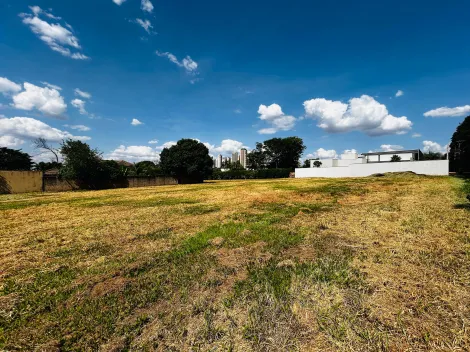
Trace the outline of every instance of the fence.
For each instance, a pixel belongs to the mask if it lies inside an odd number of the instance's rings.
[[[0,171],[0,194],[28,193],[29,192],[61,192],[75,190],[79,188],[75,182],[65,181],[54,175],[44,175],[39,171]],[[176,185],[179,183],[175,178],[166,176],[159,176],[155,177],[128,177],[121,182],[111,185],[111,188],[127,188],[144,187],[170,185]]]

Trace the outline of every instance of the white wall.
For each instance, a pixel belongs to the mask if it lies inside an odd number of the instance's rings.
[[[353,164],[347,167],[317,168],[304,168],[295,170],[295,178],[320,177],[329,177],[333,178],[342,177],[358,177],[369,176],[376,173],[399,172],[411,171],[418,174],[435,175],[448,175],[449,171],[449,160],[430,160],[428,161],[394,162],[361,164]]]

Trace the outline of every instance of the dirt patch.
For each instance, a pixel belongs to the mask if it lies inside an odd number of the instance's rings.
[[[219,249],[212,253],[218,260],[220,264],[226,267],[234,269],[247,266],[251,262],[260,263],[264,263],[268,261],[272,258],[272,254],[268,252],[264,252],[263,250],[267,243],[262,241],[243,247],[233,249],[223,248]]]
[[[131,280],[121,277],[115,277],[99,283],[95,285],[91,291],[91,297],[100,297],[105,296],[112,293],[119,292],[123,291],[124,289]]]

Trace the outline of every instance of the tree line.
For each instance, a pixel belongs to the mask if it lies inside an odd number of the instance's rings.
[[[113,160],[104,160],[100,151],[92,148],[86,143],[69,139],[62,142],[59,148],[52,148],[43,137],[35,140],[35,146],[39,149],[49,151],[53,157],[52,162],[45,162],[33,163],[31,156],[25,152],[4,147],[0,149],[0,170],[35,170],[46,171],[50,169],[58,169],[62,179],[76,182],[82,188],[95,189],[104,188],[129,176],[146,176],[153,177],[161,175],[176,177],[180,183],[188,183],[201,182],[206,179],[287,177],[290,172],[300,166],[299,162],[306,148],[301,137],[288,137],[286,138],[273,138],[262,142],[257,142],[255,148],[247,156],[247,170],[243,169],[239,162],[224,164],[230,170],[229,174],[213,168],[213,161],[206,146],[198,141],[191,139],[181,139],[176,145],[164,149],[161,153],[159,163],[148,161],[142,161],[134,164],[126,163],[119,163]],[[451,171],[462,173],[470,173],[470,115],[458,127],[452,137],[449,154],[450,166]],[[424,153],[426,160],[440,159],[444,157],[441,153]],[[317,160],[313,163],[315,167],[321,167],[321,162]],[[307,159],[302,166],[309,167],[309,163]],[[58,159],[60,154],[63,160]]]

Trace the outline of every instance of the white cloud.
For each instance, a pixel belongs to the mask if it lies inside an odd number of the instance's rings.
[[[424,113],[424,116],[429,117],[457,117],[464,116],[470,113],[470,105],[467,105],[463,106],[451,108],[447,107],[441,107]]]
[[[404,95],[404,92],[402,90],[398,90],[395,95],[395,97],[400,97]]]
[[[380,148],[381,150],[386,152],[390,151],[394,151],[403,150],[404,148],[404,147],[400,145],[396,145],[384,144],[380,146]]]
[[[84,115],[88,115],[88,112],[86,111],[85,104],[86,104],[85,101],[84,101],[80,99],[75,99],[71,101],[72,106],[73,106],[79,110],[80,114]]]
[[[151,13],[153,11],[154,7],[150,0],[141,0],[141,9],[144,11]]]
[[[134,21],[138,24],[149,34],[151,34],[153,27],[150,21],[148,20],[143,20],[139,18],[138,18]]]
[[[312,154],[308,154],[307,157],[314,158],[324,159],[328,159],[337,158],[338,156],[337,152],[334,150],[325,150],[324,148],[320,148]]]
[[[147,143],[152,144],[158,144],[158,140],[154,139],[155,140],[151,140]]]
[[[439,144],[435,142],[425,140],[427,141],[423,141],[423,148],[424,152],[429,153],[427,152],[439,153],[443,154],[447,153],[447,151],[448,145],[442,146]]]
[[[344,149],[343,154],[355,153],[358,153],[356,149],[352,149],[348,150],[349,149],[345,150]]]
[[[210,154],[215,154],[230,155],[235,152],[239,152],[241,150],[240,149],[244,148],[248,149],[248,147],[243,145],[243,143],[235,140],[229,139],[224,139],[226,140],[222,140],[221,144],[218,146],[216,146],[206,142],[202,143],[209,149]]]
[[[413,135],[412,133],[412,138],[418,138],[422,136],[420,133],[414,133]]]
[[[127,146],[121,145],[105,157],[108,159],[114,160],[139,161],[149,160],[152,161],[157,161],[159,158],[159,154],[156,150],[151,147],[147,146]]]
[[[23,18],[23,23],[29,26],[31,30],[35,34],[54,51],[58,52],[62,55],[74,59],[83,60],[89,58],[80,52],[81,48],[78,38],[71,32],[71,26],[68,26],[69,29],[65,28],[59,23],[53,24],[47,22],[39,18],[39,15],[43,14],[52,19],[56,20],[61,18],[54,17],[40,9],[37,5],[36,7],[31,7],[33,14],[29,14],[23,13],[19,15]],[[73,53],[70,48],[74,49],[77,51]]]
[[[296,122],[296,118],[292,116],[284,114],[281,108],[278,104],[271,104],[270,106],[260,105],[258,112],[260,114],[259,119],[267,122],[272,125],[272,127],[259,130],[258,133],[263,134],[272,134],[278,131],[287,131],[293,128]]]
[[[0,119],[0,134],[4,137],[8,136],[19,139],[27,139],[32,140],[41,137],[51,142],[59,142],[67,138],[83,140],[84,141],[92,139],[86,136],[75,136],[68,132],[54,128],[36,119],[25,117],[14,117],[12,118],[8,118]]]
[[[133,118],[131,124],[131,125],[136,126],[143,124],[142,122],[137,119]]]
[[[237,114],[241,114],[243,112],[239,109],[235,109],[234,112],[235,113]]]
[[[87,131],[91,130],[91,128],[87,126],[83,125],[64,125],[64,127],[67,127],[74,130],[83,131]]]
[[[43,81],[40,83],[47,87],[53,89],[60,91],[62,90],[62,88],[56,85],[48,83],[48,82]]]
[[[359,98],[351,98],[348,104],[337,101],[333,101],[322,98],[312,99],[304,102],[304,106],[307,117],[318,120],[318,126],[328,132],[333,133],[357,131],[361,131],[371,136],[390,134],[402,134],[407,132],[412,127],[412,122],[408,120],[406,116],[396,117],[389,114],[385,105],[379,103],[373,98],[367,95],[363,95]]]
[[[21,85],[15,83],[6,78],[2,77],[0,77],[0,93],[6,95],[10,93],[16,93],[20,91],[21,91],[22,88]]]
[[[113,0],[113,2],[119,6],[127,0]]]
[[[47,115],[57,117],[61,117],[66,110],[67,106],[65,103],[63,98],[58,90],[45,87],[42,88],[26,82],[24,84],[24,91],[14,96],[12,106],[18,109],[30,111],[36,109]]]
[[[170,141],[165,143],[160,146],[155,147],[155,148],[157,151],[161,151],[166,148],[170,148],[170,147],[175,145],[178,143],[174,141]]]
[[[3,135],[5,136],[0,136],[0,147],[6,147],[8,148],[17,147],[23,144],[24,142],[24,140],[20,139],[10,135]],[[0,122],[1,124],[1,120]]]
[[[75,95],[79,96],[85,99],[89,99],[91,98],[91,94],[87,92],[85,92],[81,90],[78,88],[74,89]]]
[[[156,54],[160,57],[164,57],[168,58],[169,61],[175,64],[180,67],[184,68],[188,74],[198,74],[197,70],[198,68],[198,64],[193,60],[192,60],[190,56],[186,56],[183,60],[179,61],[176,56],[171,53],[167,52],[162,52],[156,51]]]
[[[29,6],[30,10],[32,11],[35,16],[40,16],[38,15],[42,14],[49,18],[57,20],[61,20],[61,17],[57,17],[55,16],[51,13],[41,9],[39,6]]]

